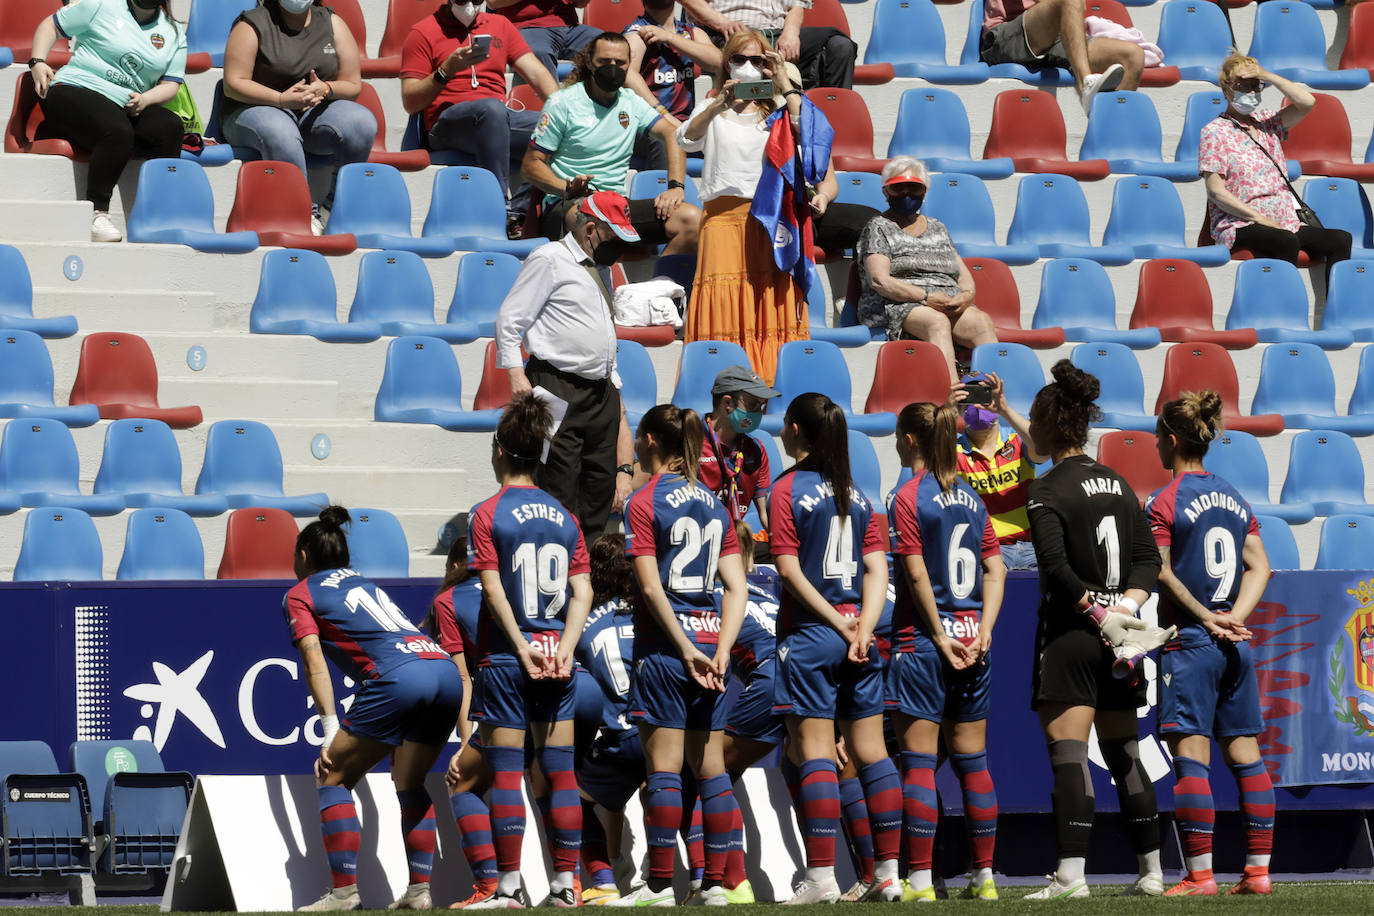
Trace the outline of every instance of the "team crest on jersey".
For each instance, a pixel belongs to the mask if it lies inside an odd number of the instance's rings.
[[[1000,456],[1009,459],[1015,456],[1015,442],[1009,442],[1004,445],[1000,451]]]
[[[1356,735],[1362,737],[1374,735],[1374,582],[1361,582],[1358,588],[1346,591],[1357,599],[1359,608],[1343,627],[1344,635],[1332,649],[1328,687],[1334,702],[1333,714],[1337,720],[1352,727]]]
[[[154,32],[150,38],[150,42],[155,49],[160,50],[165,46],[165,39],[162,34]]]
[[[630,125],[630,118],[627,112],[622,110],[618,115],[618,120],[623,129],[628,129]]]

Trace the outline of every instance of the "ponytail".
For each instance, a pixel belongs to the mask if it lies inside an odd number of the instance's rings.
[[[705,432],[703,422],[699,414],[690,409],[683,409],[671,404],[660,404],[650,409],[644,416],[639,425],[639,432],[652,437],[670,468],[681,473],[694,487],[698,481],[698,471]]]
[[[935,478],[942,491],[949,492],[958,476],[957,411],[948,404],[938,406],[930,402],[920,402],[907,405],[898,415],[896,430],[898,436],[911,435],[915,441],[919,454],[927,472]]]
[[[1177,399],[1167,402],[1160,411],[1159,423],[1165,431],[1174,435],[1177,440],[1177,451],[1188,458],[1201,459],[1207,452],[1210,444],[1222,430],[1222,402],[1220,396],[1213,390],[1187,391]]]
[[[810,452],[797,468],[816,471],[831,485],[834,495],[834,505],[838,515],[847,516],[849,512],[852,478],[849,457],[847,422],[843,410],[826,395],[810,392],[796,397],[788,407],[784,420],[785,425],[796,425]]]
[[[545,441],[549,436],[554,421],[548,403],[531,392],[526,392],[513,398],[503,410],[493,437],[493,445],[499,447],[504,456],[505,466],[513,473],[532,473],[539,466]]]
[[[351,517],[345,508],[338,506],[328,506],[319,513],[319,518],[305,527],[298,536],[295,546],[296,553],[305,552],[307,564],[313,573],[324,569],[345,568],[350,565],[349,549],[343,526],[351,522]]]

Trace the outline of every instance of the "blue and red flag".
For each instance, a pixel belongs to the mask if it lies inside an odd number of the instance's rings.
[[[812,255],[813,233],[806,187],[821,182],[828,170],[834,130],[819,108],[803,96],[801,103],[799,137],[785,108],[774,111],[765,123],[769,125],[769,138],[765,147],[765,163],[750,210],[751,216],[759,222],[773,241],[774,258],[779,269],[792,274],[804,296],[808,292],[815,267]]]

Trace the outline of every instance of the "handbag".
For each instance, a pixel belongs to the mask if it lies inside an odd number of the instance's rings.
[[[1305,203],[1289,180],[1284,169],[1280,168],[1277,163],[1264,147],[1246,128],[1243,133],[1252,141],[1265,157],[1275,167],[1291,194],[1295,202],[1295,216],[1303,226],[1315,229],[1321,229],[1325,228],[1314,210]],[[1238,127],[1243,125],[1233,121]]]

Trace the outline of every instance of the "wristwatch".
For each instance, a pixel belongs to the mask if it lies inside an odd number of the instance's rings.
[[[28,60],[27,64],[27,68],[30,69],[36,64],[41,63],[46,63],[45,58],[41,57],[33,57]]]
[[[666,185],[668,189],[683,189],[686,187],[682,181],[668,179]]]
[[[617,473],[625,474],[631,476],[634,474],[634,469],[632,464],[621,464],[616,469]]]

